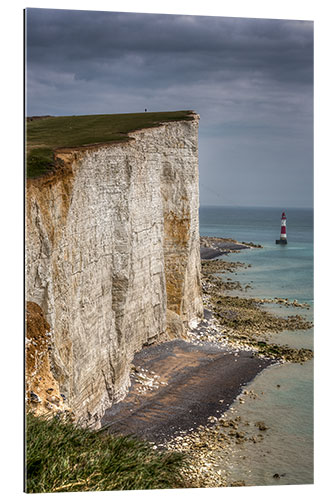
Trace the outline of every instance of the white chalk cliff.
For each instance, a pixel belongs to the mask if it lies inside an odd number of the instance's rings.
[[[186,335],[186,327],[190,321],[202,316],[203,311],[200,281],[199,229],[198,210],[198,115],[193,114],[193,120],[168,122],[159,126],[130,133],[130,140],[123,143],[102,144],[91,147],[57,151],[58,171],[44,177],[27,181],[26,204],[26,299],[40,306],[51,329],[50,365],[53,375],[77,418],[97,425],[106,408],[123,398],[129,386],[130,366],[134,353],[146,345],[157,341]]]

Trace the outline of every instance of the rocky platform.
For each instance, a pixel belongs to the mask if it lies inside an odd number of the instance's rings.
[[[251,242],[248,243],[244,242],[239,242],[236,240],[229,238],[210,237],[206,236],[200,236],[200,255],[201,259],[212,259],[219,256],[224,255],[231,252],[237,252],[244,249],[253,248],[262,248],[262,246],[258,244]]]

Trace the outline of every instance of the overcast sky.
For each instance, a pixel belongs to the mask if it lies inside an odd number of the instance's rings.
[[[310,207],[313,203],[313,23],[308,21],[160,15],[39,9],[27,9],[27,100],[27,115],[63,115],[135,112],[192,109],[200,114],[199,141],[200,200],[202,205],[276,206],[282,209],[295,206]]]

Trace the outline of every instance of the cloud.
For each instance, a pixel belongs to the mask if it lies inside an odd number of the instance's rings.
[[[303,165],[307,172],[312,172],[313,95],[313,22],[297,21],[141,14],[39,9],[27,9],[27,100],[28,114],[73,114],[139,112],[147,108],[151,111],[186,109],[194,109],[201,114],[200,133],[201,158],[206,168],[200,173],[207,185],[214,186],[223,154],[226,162],[241,168],[247,158],[251,157],[253,176],[269,163],[277,168],[276,158],[289,165],[288,156],[297,164]],[[242,154],[237,158],[231,152],[242,147]],[[216,145],[210,153],[211,141]],[[224,143],[223,152],[217,142]],[[290,179],[291,185],[295,185],[296,179]],[[266,155],[257,154],[260,148]]]
[[[154,74],[157,81],[161,74],[165,83],[182,81],[191,76],[197,79],[212,79],[220,81],[242,77],[276,79],[286,82],[294,81],[303,85],[312,81],[312,55],[313,39],[311,22],[295,22],[230,18],[109,13],[39,9],[28,9],[27,22],[27,55],[29,64],[57,67],[58,71],[78,71],[78,78],[86,79],[114,76],[113,67],[123,64],[123,69],[129,64],[139,75],[135,83],[146,80],[145,73]]]

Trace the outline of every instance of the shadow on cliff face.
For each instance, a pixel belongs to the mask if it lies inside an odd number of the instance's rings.
[[[241,391],[242,387],[255,377],[257,373],[269,365],[272,361],[255,357],[251,352],[226,350],[211,344],[200,346],[180,340],[176,340],[162,344],[148,347],[136,354],[131,378],[132,384],[127,397],[107,411],[102,420],[102,426],[108,426],[110,432],[127,435],[132,434],[157,443],[161,443],[175,436],[181,431],[188,431],[207,424],[209,416],[219,416],[226,410]]]

